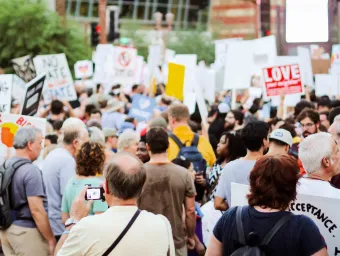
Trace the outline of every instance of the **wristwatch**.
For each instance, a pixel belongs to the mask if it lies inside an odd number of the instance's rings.
[[[76,220],[72,220],[74,219],[70,218],[66,220],[68,221],[65,222],[65,226],[66,228],[72,225],[74,225],[78,223],[78,221]]]

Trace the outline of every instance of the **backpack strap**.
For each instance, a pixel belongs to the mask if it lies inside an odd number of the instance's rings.
[[[191,144],[192,147],[198,147],[199,139],[200,139],[199,135],[195,133]]]
[[[242,213],[243,207],[239,206],[238,206],[236,210],[236,222],[238,237],[238,242],[243,245],[246,245],[246,241],[243,226],[242,217]]]
[[[13,167],[15,171],[18,169],[22,166],[29,163],[33,163],[29,160],[27,159],[21,159],[19,160],[14,163],[13,162]]]
[[[288,215],[283,216],[274,226],[264,238],[261,243],[262,246],[267,246],[275,235],[279,230],[287,221],[291,219],[292,214],[288,214]]]
[[[169,136],[177,145],[180,149],[184,147],[185,147],[185,146],[175,134],[171,133],[170,132]]]

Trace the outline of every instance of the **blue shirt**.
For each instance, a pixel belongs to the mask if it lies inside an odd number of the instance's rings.
[[[53,232],[55,236],[62,235],[65,228],[62,222],[61,207],[62,201],[62,197],[67,184],[72,177],[76,175],[76,163],[73,157],[66,149],[62,148],[57,148],[48,154],[42,165],[43,177],[46,188],[48,200],[48,211],[49,219],[51,226]]]
[[[314,254],[322,249],[326,246],[323,238],[317,226],[309,217],[302,215],[293,215],[289,221],[284,224],[272,239],[268,246],[266,253],[267,256],[309,256]],[[284,211],[268,213],[259,212],[252,207],[247,206],[243,208],[242,219],[246,238],[250,232],[254,232],[260,237],[261,241],[266,235],[283,216],[291,213]],[[216,239],[223,243],[223,255],[225,256],[230,255],[239,248],[238,237],[236,222],[236,207],[234,207],[225,212],[216,225],[213,232]]]
[[[120,130],[121,126],[124,121],[124,115],[118,112],[104,112],[102,116],[102,127],[105,128],[112,128],[118,131]]]

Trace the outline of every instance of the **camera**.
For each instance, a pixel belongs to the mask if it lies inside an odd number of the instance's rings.
[[[105,201],[104,191],[103,187],[93,187],[89,186],[87,190],[85,196],[85,200],[100,200]]]

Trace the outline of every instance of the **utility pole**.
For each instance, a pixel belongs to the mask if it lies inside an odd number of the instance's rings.
[[[106,44],[107,42],[106,24],[106,12],[107,0],[99,0],[99,6],[98,11],[99,17],[100,35],[100,44]]]

